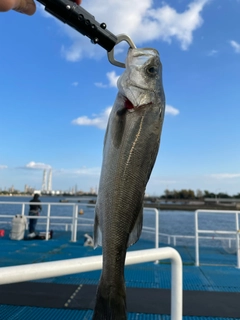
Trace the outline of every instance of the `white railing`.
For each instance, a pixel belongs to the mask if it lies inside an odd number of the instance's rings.
[[[48,240],[47,236],[50,226],[63,226],[67,232],[69,229],[71,232],[71,241],[76,242],[77,240],[77,231],[78,227],[93,227],[94,223],[94,219],[90,218],[86,218],[82,215],[78,215],[79,207],[95,207],[95,204],[83,203],[67,203],[41,202],[41,205],[47,207],[47,215],[43,216],[34,217],[32,216],[30,217],[25,214],[26,208],[29,204],[29,202],[2,202],[1,200],[0,205],[15,205],[21,205],[21,214],[26,215],[26,219],[33,218],[39,219],[38,225],[44,225],[46,229],[46,240]],[[145,207],[143,211],[149,211],[155,213],[155,226],[151,227],[143,226],[142,232],[145,233],[151,234],[155,236],[155,248],[159,247],[160,236],[162,238],[161,242],[166,244],[175,246],[177,245],[177,241],[185,239],[192,240],[194,245],[196,241],[195,235],[179,235],[173,234],[159,233],[159,213],[158,209]],[[72,207],[72,214],[67,216],[60,216],[52,215],[52,206],[68,206]],[[207,240],[221,240],[228,241],[228,247],[231,248],[232,247],[232,243],[236,239],[232,237],[220,237],[215,235],[213,236],[198,236],[198,240],[202,239]],[[11,219],[16,215],[9,215],[0,214],[0,217],[1,224],[11,224]],[[9,221],[3,221],[1,218],[8,218]],[[58,222],[62,220],[64,222]],[[69,222],[65,222],[68,220]]]
[[[27,219],[33,219],[46,220],[45,224],[46,226],[46,240],[48,240],[48,235],[50,228],[50,221],[59,220],[68,220],[70,221],[71,229],[71,241],[76,242],[77,238],[77,229],[78,219],[80,220],[81,218],[78,213],[78,206],[81,204],[75,203],[60,203],[48,202],[34,203],[32,202],[31,204],[41,205],[43,209],[46,205],[47,209],[47,215],[43,216],[29,216],[25,215],[25,210],[26,206],[29,206],[29,202],[2,202],[1,200],[0,204],[3,205],[21,205],[21,214],[22,216],[26,216]],[[51,210],[52,206],[59,206],[72,207],[72,216],[51,216]],[[12,218],[16,215],[11,215],[7,214],[9,215],[0,215],[0,218]],[[65,225],[65,230],[68,228],[66,223],[62,223],[62,225]],[[81,206],[83,205],[82,203]]]
[[[51,221],[51,227],[53,226],[64,227],[65,231],[70,231],[74,230],[71,228],[73,227],[72,222],[66,223],[68,222],[62,222],[64,223],[59,222],[55,222]],[[94,219],[84,218],[82,216],[77,220],[82,220],[81,221],[81,223],[78,222],[78,227],[79,225],[82,227],[93,227],[94,225]],[[0,213],[0,224],[3,225],[8,225],[10,229],[12,221],[1,221],[1,218],[11,218],[11,219],[16,215],[1,215]],[[59,219],[59,220],[68,218],[71,219],[73,218],[58,216],[54,217],[49,218],[51,219]],[[37,226],[46,226],[46,222],[38,222]],[[34,219],[34,217],[34,216],[26,216],[27,219]],[[35,217],[37,219],[46,219],[45,217],[41,217],[37,216],[39,217]],[[82,223],[82,221],[87,221],[89,223]]]
[[[77,239],[77,232],[78,226],[93,226],[94,220],[82,217],[79,213],[79,207],[95,207],[95,204],[83,203],[63,203],[59,202],[59,203],[52,202],[30,203],[32,204],[41,205],[43,209],[43,207],[47,206],[47,215],[43,216],[29,216],[25,215],[26,207],[29,206],[29,202],[7,202],[1,201],[0,205],[21,205],[21,215],[26,217],[28,219],[33,219],[46,220],[46,222],[44,223],[39,222],[38,225],[46,224],[46,240],[48,240],[48,234],[50,229],[50,225],[61,225],[65,226],[66,232],[70,226],[71,233],[71,241],[76,243]],[[155,228],[152,229],[155,235],[155,248],[159,248],[159,211],[154,208],[144,208],[144,210],[151,211],[155,213]],[[52,206],[63,206],[67,207],[68,206],[72,207],[72,216],[61,216],[51,215]],[[8,218],[12,219],[15,215],[9,215],[0,214],[0,218]],[[53,222],[55,220],[70,220],[69,224],[65,222],[66,223]],[[84,221],[90,222],[85,224]]]
[[[73,259],[60,261],[39,263],[20,266],[4,267],[0,268],[0,284],[6,284],[27,281],[35,280],[84,272],[98,270],[102,268],[102,256],[93,256],[93,257]],[[182,306],[183,302],[182,293],[182,261],[178,252],[172,248],[167,247],[165,248],[151,249],[128,252],[126,258],[126,265],[134,264],[152,261],[170,259],[171,261],[171,320],[182,320]]]
[[[165,243],[169,245],[177,246],[177,241],[181,240],[186,239],[192,240],[193,245],[195,245],[195,235],[174,235],[162,233],[159,233],[159,237],[166,238],[168,239],[166,241],[162,241],[162,243]],[[232,237],[220,237],[213,235],[215,236],[200,236],[197,238],[204,240],[209,240],[213,241],[218,240],[223,241],[228,241],[228,248],[232,248],[232,241],[233,243],[236,239]],[[146,232],[148,233],[155,234],[155,228],[149,227],[145,227],[143,226],[142,232]]]
[[[239,231],[240,233],[239,226],[239,221],[238,216],[240,213],[240,211],[236,211],[216,210],[196,210],[195,213],[195,265],[199,267],[199,233],[210,234],[230,234],[235,235],[236,239],[236,243],[237,261],[237,268],[240,268],[240,257],[239,236]],[[234,214],[235,216],[235,229],[234,231],[216,230],[209,230],[199,229],[198,225],[198,221],[199,213],[213,213]]]

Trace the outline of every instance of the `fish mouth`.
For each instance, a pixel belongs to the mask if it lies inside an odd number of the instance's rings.
[[[123,115],[127,113],[125,112],[134,112],[136,107],[134,107],[134,106],[130,100],[124,96],[123,95],[124,104],[122,108],[117,111],[118,116],[123,116]]]
[[[117,111],[117,114],[120,116],[125,114],[126,112],[130,112],[130,113],[134,112],[140,108],[142,108],[152,104],[152,102],[146,103],[147,104],[138,105],[134,106],[132,102],[125,96],[123,96],[124,102],[124,107]]]
[[[127,98],[125,96],[125,100],[124,107],[126,109],[130,111],[128,112],[133,112],[136,107],[136,106],[133,105],[131,101]]]
[[[126,111],[133,112],[138,109],[152,104],[152,102],[145,103],[140,105],[136,105],[134,106],[132,102],[126,97],[125,98],[124,108],[128,110]]]

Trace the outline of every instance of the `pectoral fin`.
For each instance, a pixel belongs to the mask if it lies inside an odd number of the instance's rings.
[[[127,246],[129,247],[130,246],[137,242],[141,234],[143,221],[143,208],[141,208],[137,219],[133,229],[131,233],[130,234]]]
[[[98,207],[96,207],[95,212],[94,229],[94,248],[96,248],[98,246],[102,246],[102,232],[100,228],[99,219]]]

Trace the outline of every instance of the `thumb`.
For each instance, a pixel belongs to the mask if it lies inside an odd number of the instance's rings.
[[[32,15],[34,14],[36,10],[36,6],[33,0],[19,0],[18,2],[17,0],[17,5],[13,8],[15,11],[23,13],[28,15]]]

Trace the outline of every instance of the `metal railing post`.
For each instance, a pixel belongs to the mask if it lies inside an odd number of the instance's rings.
[[[71,232],[71,241],[74,242],[74,239],[73,230],[75,230],[74,226],[75,224],[75,207],[73,204],[72,209],[73,209],[72,216]]]
[[[173,236],[173,245],[176,246],[176,236]]]
[[[171,243],[171,237],[170,236],[166,237],[168,238],[168,245],[172,244]]]
[[[199,266],[199,245],[198,230],[198,210],[196,210],[195,213],[195,265],[198,266]]]
[[[171,319],[182,320],[183,297],[182,286],[183,288],[182,272],[183,274],[182,267],[182,261],[180,255],[179,256],[175,255],[173,255],[171,261],[171,274],[172,272],[171,279]]]
[[[237,258],[237,268],[240,268],[240,255],[239,240],[239,231],[240,233],[239,226],[238,213],[237,211],[235,215],[236,221],[236,242]]]
[[[72,240],[70,241],[75,242],[77,241],[77,235],[78,219],[78,205],[76,204],[74,204],[73,209],[73,222],[74,220],[72,231]]]
[[[48,237],[49,233],[50,221],[50,216],[51,206],[49,203],[47,206],[47,216],[46,231],[45,240],[48,240],[49,239],[49,235]]]
[[[22,203],[22,210],[21,215],[24,216],[25,214],[25,203]],[[27,218],[25,227],[26,231],[28,228],[28,224],[29,220]]]
[[[24,216],[25,214],[25,203],[22,203],[22,211],[21,215]]]
[[[155,248],[157,249],[159,246],[159,211],[156,209],[154,209],[155,213],[155,229],[156,227],[155,234]]]

